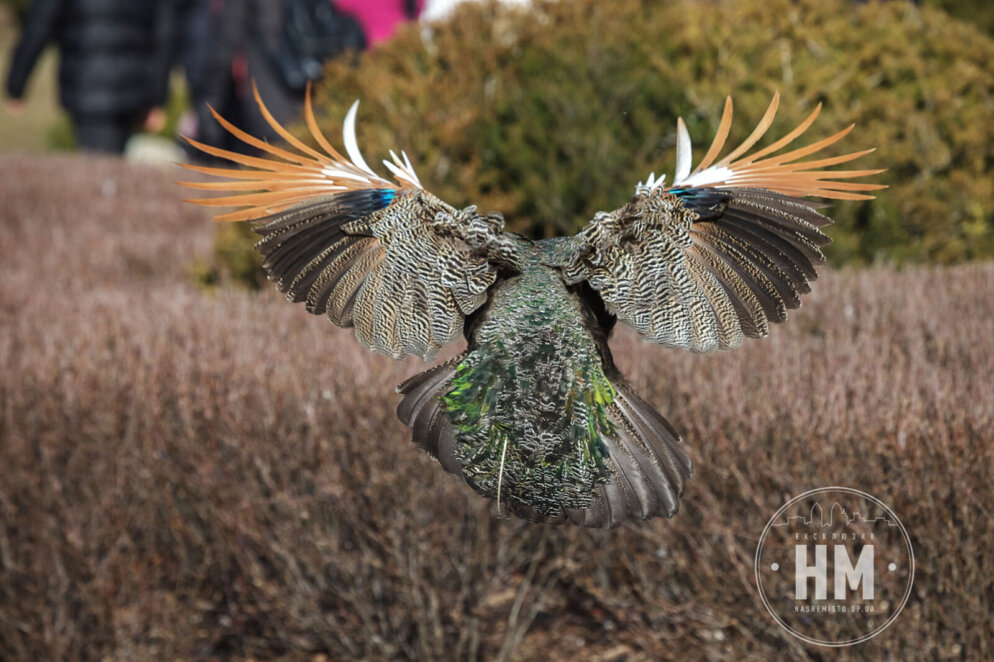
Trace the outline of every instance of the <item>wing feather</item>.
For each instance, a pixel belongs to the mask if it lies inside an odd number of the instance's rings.
[[[724,158],[720,163],[728,168],[735,159],[745,153],[752,147],[762,138],[772,125],[779,106],[780,97],[779,92],[776,92],[763,117],[750,135],[743,143]],[[727,100],[730,108],[731,100],[729,97]],[[699,169],[705,168],[707,166],[701,165]]]
[[[876,169],[829,170],[869,154],[872,150],[853,151],[840,156],[809,159],[849,135],[852,126],[809,144],[783,151],[804,135],[819,115],[820,105],[797,127],[767,147],[749,153],[770,129],[781,101],[777,93],[750,136],[724,157],[720,157],[729,137],[733,109],[731,99],[726,100],[715,138],[697,169],[689,169],[691,145],[684,121],[677,121],[677,172],[669,189],[653,175],[637,187],[633,200],[611,213],[601,212],[571,240],[570,249],[557,263],[569,285],[585,281],[598,293],[608,311],[652,342],[704,352],[738,346],[743,338],[767,335],[770,322],[784,322],[788,310],[798,307],[824,259],[821,248],[830,241],[820,229],[832,221],[817,210],[825,205],[803,199],[808,196],[852,200],[869,199],[868,193],[885,187],[862,179],[883,172]]]
[[[852,131],[854,124],[828,137],[785,153],[778,153],[803,135],[810,127],[820,113],[821,104],[797,127],[779,140],[751,154],[747,153],[768,131],[772,125],[781,100],[778,91],[760,121],[747,139],[727,155],[713,163],[724,145],[732,113],[731,99],[726,99],[726,105],[716,138],[701,164],[692,173],[688,167],[678,168],[671,189],[704,186],[726,188],[759,188],[799,197],[810,196],[851,200],[872,199],[866,192],[885,188],[881,185],[864,182],[848,182],[843,180],[857,179],[883,172],[878,170],[830,171],[824,167],[852,161],[870,152],[856,152],[837,157],[808,161],[801,160],[840,141]],[[678,154],[690,155],[690,143],[683,121],[678,119]]]
[[[253,221],[262,239],[257,245],[269,277],[291,302],[305,302],[308,312],[327,315],[334,324],[354,327],[357,338],[368,347],[396,358],[415,353],[427,360],[462,331],[465,317],[485,303],[499,270],[515,270],[517,243],[503,232],[503,221],[497,217],[481,218],[472,207],[459,211],[424,190],[407,154],[390,151],[392,160],[384,162],[397,179],[393,183],[376,174],[361,155],[355,129],[358,101],[350,108],[342,128],[347,158],[334,148],[318,128],[308,89],[303,116],[317,149],[296,138],[277,121],[254,88],[254,95],[262,117],[287,145],[275,146],[238,128],[211,110],[221,126],[260,155],[240,154],[191,140],[190,144],[205,153],[244,166],[240,169],[188,165],[190,170],[225,181],[183,183],[192,189],[225,194],[192,201],[203,206],[237,208],[214,218],[219,221]]]
[[[705,156],[700,163],[697,169],[702,170],[710,166],[718,156],[723,148],[730,132],[733,114],[733,106],[731,97],[727,97],[715,139]]]

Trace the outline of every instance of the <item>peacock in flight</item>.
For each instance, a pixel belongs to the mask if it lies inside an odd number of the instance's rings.
[[[810,158],[847,135],[853,126],[820,141],[786,151],[814,123],[820,104],[798,127],[766,147],[750,152],[771,126],[780,100],[776,94],[756,128],[743,143],[721,158],[732,122],[732,101],[727,99],[715,140],[695,169],[687,126],[678,119],[676,172],[670,184],[652,174],[635,188],[634,197],[614,211],[597,213],[577,235],[535,241],[506,231],[501,213],[481,214],[474,205],[459,210],[426,191],[405,152],[383,161],[393,180],[378,175],[364,160],[355,138],[356,102],[343,120],[344,157],[319,131],[308,95],[303,114],[318,149],[303,143],[278,123],[255,92],[260,112],[287,145],[281,148],[247,134],[214,113],[226,130],[266,156],[246,156],[189,140],[195,148],[246,167],[237,169],[185,166],[224,181],[183,182],[190,188],[231,193],[192,202],[237,209],[218,215],[215,220],[255,222],[264,269],[287,299],[354,331],[361,344],[398,359],[411,354],[430,362],[442,346],[465,335],[467,351],[401,383],[398,417],[413,430],[413,441],[502,511],[533,521],[568,522],[587,527],[614,527],[625,521],[673,516],[692,470],[691,458],[671,423],[635,394],[613,362],[608,340],[617,320],[633,328],[647,341],[698,352],[728,349],[767,334],[770,322],[782,322],[809,289],[829,239],[821,230],[831,222],[807,196],[862,201],[882,185],[854,181],[882,170],[828,170],[870,153],[870,149],[828,158]]]

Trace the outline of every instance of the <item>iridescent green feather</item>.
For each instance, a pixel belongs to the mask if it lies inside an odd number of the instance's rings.
[[[458,365],[442,403],[456,429],[457,455],[466,478],[482,493],[527,505],[546,515],[557,515],[561,509],[590,507],[598,485],[608,481],[613,473],[606,463],[607,452],[603,439],[616,431],[607,411],[616,394],[603,370],[596,344],[581,322],[582,313],[555,273],[537,264],[526,266],[521,275],[501,284],[477,332],[475,346]]]

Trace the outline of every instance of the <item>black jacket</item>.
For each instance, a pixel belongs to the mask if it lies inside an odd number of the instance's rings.
[[[13,55],[7,80],[7,93],[14,98],[22,98],[30,74],[46,44],[54,40],[60,50],[59,80],[61,103],[71,114],[122,114],[135,113],[164,103],[167,96],[176,0],[34,0],[25,19],[22,35]]]
[[[283,34],[284,16],[284,3],[280,0],[222,0],[211,5],[218,10],[213,27],[213,40],[204,85],[204,104],[196,110],[201,111],[199,129],[201,139],[209,144],[224,145],[227,140],[224,130],[206,112],[207,103],[253,135],[266,139],[273,139],[277,136],[255,107],[250,86],[255,83],[269,110],[280,123],[288,123],[294,120],[303,101],[302,97],[288,90],[280,80],[274,67],[272,54],[278,49]],[[240,72],[235,63],[245,65]]]

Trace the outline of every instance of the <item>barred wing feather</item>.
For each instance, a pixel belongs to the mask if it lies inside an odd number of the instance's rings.
[[[245,133],[214,112],[214,116],[232,135],[262,152],[264,157],[247,156],[187,139],[197,150],[234,162],[244,168],[220,168],[185,164],[186,168],[224,180],[183,182],[189,188],[229,194],[190,201],[205,206],[238,208],[216,216],[216,221],[252,221],[262,238],[258,245],[266,272],[290,301],[305,302],[308,312],[326,315],[334,324],[355,328],[356,337],[367,347],[397,358],[412,354],[430,360],[442,345],[461,335],[465,316],[483,305],[500,268],[514,269],[515,255],[499,215],[479,216],[474,207],[458,210],[424,190],[407,154],[391,152],[392,160],[382,162],[395,178],[392,182],[376,174],[361,155],[355,136],[356,101],[345,119],[343,129],[347,158],[338,152],[318,129],[308,93],[304,116],[319,150],[300,141],[275,120],[256,92],[255,97],[263,117],[288,146],[284,149]]]
[[[819,114],[820,106],[798,127],[765,148],[749,152],[771,126],[780,100],[776,95],[753,133],[727,156],[719,158],[731,129],[732,103],[728,98],[715,140],[698,167],[691,172],[691,143],[682,119],[677,122],[677,166],[672,187],[653,174],[637,187],[633,200],[611,213],[601,212],[572,239],[572,252],[559,263],[568,284],[588,281],[612,314],[653,342],[700,352],[736,347],[746,337],[762,337],[768,333],[769,323],[785,321],[788,310],[798,307],[824,257],[820,249],[831,240],[820,230],[832,221],[818,211],[824,204],[808,201],[805,196],[852,200],[869,199],[867,193],[885,186],[857,180],[882,170],[832,170],[827,168],[855,160],[873,150],[859,151],[833,157],[804,160],[846,137],[852,126],[830,137],[790,151],[782,151],[806,132]]]

